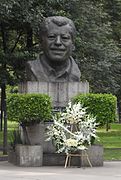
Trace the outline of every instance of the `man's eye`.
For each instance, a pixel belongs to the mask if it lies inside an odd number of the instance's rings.
[[[71,39],[70,36],[62,36],[63,41],[64,40],[68,40]]]
[[[55,36],[53,35],[48,35],[48,39],[55,39]]]

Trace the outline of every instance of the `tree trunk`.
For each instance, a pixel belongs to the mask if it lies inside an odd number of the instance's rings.
[[[3,74],[1,86],[1,93],[2,105],[1,109],[2,107],[2,113],[3,113],[1,117],[3,118],[4,122],[4,128],[3,143],[3,154],[7,154],[7,120],[6,105],[6,59],[2,64]],[[6,55],[8,50],[7,49],[7,43],[8,37],[7,30],[5,28],[5,24],[3,23],[1,23],[1,27],[2,41],[3,50],[5,55]]]
[[[3,114],[4,126],[4,130],[3,133],[4,131],[3,138],[3,154],[7,154],[7,120],[6,105],[6,87],[5,83],[3,83],[1,89],[1,98],[3,102],[2,106],[3,110]]]
[[[2,91],[1,92],[1,103],[0,110],[1,108],[0,119],[0,131],[2,131],[3,123],[3,104]]]
[[[121,96],[118,96],[117,99],[118,112],[119,119],[119,123],[121,123],[121,99],[120,101],[121,97]]]

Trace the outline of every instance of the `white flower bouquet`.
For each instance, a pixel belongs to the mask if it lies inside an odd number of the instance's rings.
[[[71,101],[66,108],[65,112],[62,112],[57,114],[53,117],[54,123],[50,126],[48,128],[48,132],[47,130],[48,139],[46,140],[52,140],[54,144],[56,147],[58,153],[64,152],[67,153],[78,152],[76,151],[87,149],[88,146],[92,144],[92,142],[96,137],[97,139],[96,133],[96,129],[98,124],[96,122],[96,118],[91,115],[86,113],[86,109],[88,108],[81,107],[83,106],[79,103],[72,105]]]

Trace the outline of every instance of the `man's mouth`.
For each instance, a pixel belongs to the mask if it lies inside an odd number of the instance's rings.
[[[51,51],[63,52],[65,51],[65,49],[61,49],[55,48],[57,49],[54,48],[50,50],[53,50]]]
[[[61,54],[65,52],[65,49],[59,49],[55,48],[57,49],[51,49],[51,51],[55,54]]]

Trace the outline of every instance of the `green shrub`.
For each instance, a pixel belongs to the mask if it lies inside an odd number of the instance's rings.
[[[79,95],[74,97],[73,100],[74,102],[78,102],[82,103],[84,107],[88,107],[87,110],[87,112],[93,114],[95,116],[96,116],[97,121],[100,125],[104,125],[108,123],[114,122],[116,119],[116,105],[117,101],[116,97],[111,94],[89,94],[83,95],[85,94],[81,94]]]
[[[51,116],[51,101],[49,96],[48,95],[40,94],[9,94],[7,98],[7,111],[8,119],[12,121],[16,121],[23,124],[28,125],[35,123],[40,123],[38,122],[49,120]]]

